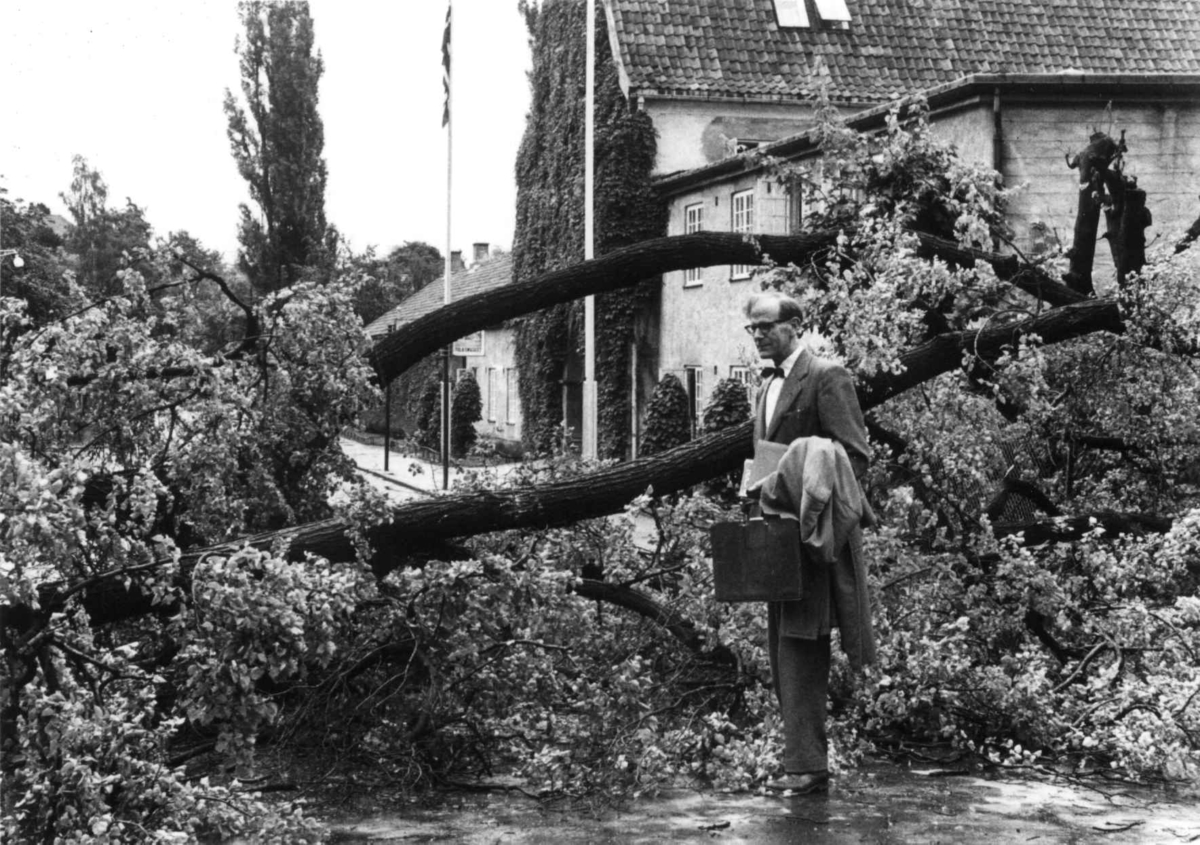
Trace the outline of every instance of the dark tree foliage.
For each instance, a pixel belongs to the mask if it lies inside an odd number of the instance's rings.
[[[701,422],[701,433],[709,434],[743,424],[751,417],[752,409],[747,386],[742,382],[729,378],[718,380],[708,404],[703,411]],[[713,478],[706,484],[706,489],[710,494],[722,496],[730,495],[739,489],[741,473],[735,472]]]
[[[440,384],[439,380],[432,378],[425,382],[417,402],[416,430],[416,439],[419,444],[431,448],[438,448],[440,441]]]
[[[751,406],[746,385],[734,379],[725,378],[718,381],[713,391],[711,398],[702,415],[702,431],[707,434],[741,424],[751,417]]]
[[[642,452],[644,456],[659,454],[691,440],[691,421],[689,411],[689,397],[681,382],[674,374],[669,373],[664,376],[656,387],[647,409],[645,425],[645,435]]]
[[[180,315],[175,321],[179,336],[207,354],[215,354],[236,348],[247,335],[247,316],[212,279],[200,279],[163,291],[160,304],[166,309],[176,309]],[[156,245],[165,255],[165,265],[169,273],[169,281],[180,281],[196,276],[197,268],[221,274],[226,280],[233,294],[245,303],[253,298],[248,280],[242,275],[227,271],[220,252],[206,247],[185,229],[169,234]]]
[[[580,261],[584,254],[584,213],[586,22],[587,5],[579,0],[548,0],[539,6],[523,4],[532,42],[531,106],[516,166],[518,191],[516,231],[514,241],[514,279],[519,282]],[[656,154],[655,134],[649,116],[633,111],[621,93],[608,42],[602,8],[594,7],[598,20],[596,44],[595,206],[596,256],[665,232],[665,210],[652,194],[649,177]],[[567,357],[582,350],[582,302],[557,306],[522,319],[517,325],[517,351],[525,446],[535,451],[547,451],[555,443],[562,418],[562,379]],[[597,398],[599,413],[598,451],[601,457],[622,457],[628,450],[630,344],[633,337],[635,313],[658,289],[650,282],[637,289],[606,294],[597,297]]]
[[[49,208],[41,203],[14,203],[3,197],[0,188],[0,216],[4,220],[0,232],[0,248],[17,252],[0,260],[3,295],[25,300],[28,306],[28,315],[34,326],[63,317],[73,309],[75,300],[67,280],[63,239],[49,223]]]
[[[355,298],[355,309],[366,326],[393,308],[405,299],[439,278],[444,268],[444,259],[438,248],[420,241],[411,241],[393,249],[385,258],[379,258],[370,253],[358,260],[369,279],[358,291]]]
[[[75,223],[65,239],[65,249],[76,256],[76,277],[85,294],[94,298],[108,297],[121,292],[122,287],[117,274],[128,264],[130,257],[148,249],[151,229],[141,208],[127,199],[125,208],[115,209],[108,206],[108,187],[98,170],[92,168],[82,156],[76,155],[73,160],[73,175],[69,191],[60,194]]]
[[[458,457],[464,456],[476,442],[477,434],[474,424],[482,419],[482,400],[480,388],[474,376],[470,371],[466,371],[460,378],[454,388],[451,411],[451,428],[450,432],[452,453]]]
[[[323,154],[323,124],[318,112],[318,84],[324,68],[319,52],[314,54],[314,31],[307,1],[272,3],[251,0],[238,4],[246,36],[237,45],[244,107],[227,89],[224,106],[228,121],[228,136],[239,173],[246,180],[257,214],[244,204],[240,206],[239,241],[239,266],[261,294],[285,288],[300,278],[306,268],[321,267],[331,254],[332,233],[325,220],[324,197],[327,175]]]

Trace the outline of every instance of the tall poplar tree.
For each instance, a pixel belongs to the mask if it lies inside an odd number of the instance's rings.
[[[228,121],[228,135],[240,175],[247,181],[252,201],[259,207],[257,215],[245,204],[240,205],[239,265],[259,293],[273,292],[296,281],[306,268],[322,266],[331,255],[331,230],[326,223],[324,201],[327,172],[323,155],[323,124],[318,112],[318,84],[324,69],[319,51],[314,54],[314,31],[308,3],[244,0],[238,5],[246,36],[237,43],[244,105],[227,89],[224,106]]]

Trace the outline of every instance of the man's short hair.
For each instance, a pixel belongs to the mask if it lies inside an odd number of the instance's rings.
[[[777,303],[780,322],[803,318],[803,309],[799,302],[791,296],[778,291],[769,290],[751,294],[744,307],[744,313],[748,317],[755,306],[764,301]]]

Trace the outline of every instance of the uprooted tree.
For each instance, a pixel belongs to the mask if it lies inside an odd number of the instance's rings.
[[[761,719],[769,698],[754,609],[711,602],[704,529],[724,508],[702,497],[658,498],[734,469],[750,449],[748,422],[645,459],[592,468],[565,461],[439,497],[390,507],[357,486],[335,443],[341,429],[372,397],[369,365],[385,381],[462,333],[590,293],[620,289],[667,270],[772,260],[759,277],[800,296],[816,330],[855,371],[878,456],[867,485],[884,525],[869,536],[881,663],[840,706],[833,736],[843,761],[860,747],[936,737],[957,755],[1028,765],[1047,755],[1135,775],[1196,778],[1200,719],[1196,665],[1200,647],[1197,376],[1198,278],[1192,249],[1124,266],[1115,292],[1092,298],[1068,281],[1090,275],[1075,253],[1034,264],[989,250],[1003,232],[1003,195],[992,174],[965,166],[915,126],[894,121],[879,139],[830,132],[825,142],[847,161],[847,188],[795,238],[702,233],[649,241],[433,312],[365,350],[350,318],[351,294],[338,285],[284,289],[256,308],[256,336],[225,357],[201,356],[141,319],[138,271],[124,272],[124,295],[52,326],[32,328],[10,302],[4,313],[4,728],[7,794],[38,795],[22,809],[5,805],[5,824],[19,832],[71,807],[117,816],[137,809],[104,785],[140,758],[169,761],[168,744],[227,753],[252,767],[256,743],[325,725],[322,742],[385,763],[406,782],[511,763],[546,788],[654,784],[675,773],[750,785],[769,768],[775,737]],[[636,544],[620,515],[632,503],[653,519],[653,543]],[[939,203],[955,238],[913,230],[927,203]],[[922,166],[938,177],[920,199],[887,189]],[[136,770],[134,791],[182,780],[169,768]],[[56,781],[64,755],[85,760],[70,791]],[[144,725],[136,750],[115,725]],[[219,283],[200,268],[195,283]]]

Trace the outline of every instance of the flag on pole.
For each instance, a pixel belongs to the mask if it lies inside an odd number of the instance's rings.
[[[446,127],[450,118],[450,84],[451,62],[451,13],[452,5],[448,3],[442,46],[443,66],[443,81],[445,98],[442,125]]]
[[[444,105],[442,125],[447,128],[446,246],[443,303],[448,305],[451,301],[452,245],[452,222],[451,207],[452,193],[453,127],[450,123],[451,95],[451,41],[452,1],[448,0],[446,20],[443,36],[442,50],[443,62]],[[450,378],[450,365],[451,349],[448,344],[443,351],[443,365],[441,395],[441,453],[443,469],[443,489],[449,489],[450,430],[451,406],[452,402]]]

